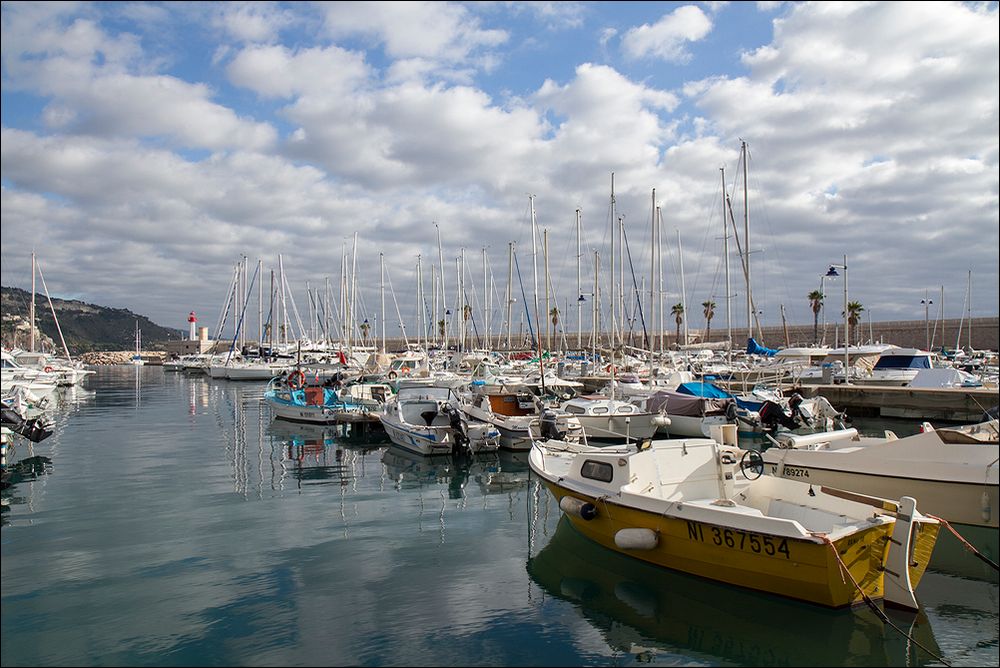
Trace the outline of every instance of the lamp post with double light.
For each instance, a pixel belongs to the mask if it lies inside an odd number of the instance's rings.
[[[824,278],[834,278],[839,277],[838,268],[843,269],[844,273],[844,320],[845,324],[844,335],[844,383],[849,385],[849,341],[850,339],[848,302],[848,280],[847,257],[845,254],[843,264],[831,264]]]

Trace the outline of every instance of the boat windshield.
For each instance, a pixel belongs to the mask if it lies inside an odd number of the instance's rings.
[[[451,399],[452,393],[451,389],[447,387],[438,387],[414,386],[412,387],[404,387],[399,390],[397,396],[399,401],[418,400],[424,400],[447,401]]]

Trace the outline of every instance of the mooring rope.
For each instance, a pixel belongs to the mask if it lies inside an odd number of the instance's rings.
[[[951,531],[954,536],[960,541],[967,550],[971,552],[977,557],[989,565],[995,570],[1000,570],[1000,566],[985,555],[984,555],[963,537],[958,532],[947,520],[930,514],[924,513],[926,516],[939,522]]]
[[[822,535],[818,535],[814,533],[813,535],[820,539],[830,547],[839,565],[842,576],[845,571],[852,583],[861,595],[864,601],[882,622],[890,626],[915,645],[923,650],[930,656],[940,661],[946,666],[952,666],[944,658],[934,653],[906,632],[901,629],[889,619],[885,612],[875,604],[873,600],[868,596],[850,572],[846,565],[841,558],[839,553],[833,542],[828,536]]]

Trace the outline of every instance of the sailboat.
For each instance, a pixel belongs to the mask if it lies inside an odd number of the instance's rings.
[[[136,320],[135,331],[135,353],[131,360],[131,364],[138,366],[144,364],[141,354],[141,331],[138,320]]]

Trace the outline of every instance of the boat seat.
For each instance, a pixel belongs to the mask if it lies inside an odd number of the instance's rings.
[[[779,499],[772,499],[769,505],[767,515],[769,516],[798,521],[806,531],[832,533],[839,529],[856,526],[856,522],[853,518],[812,507]]]

